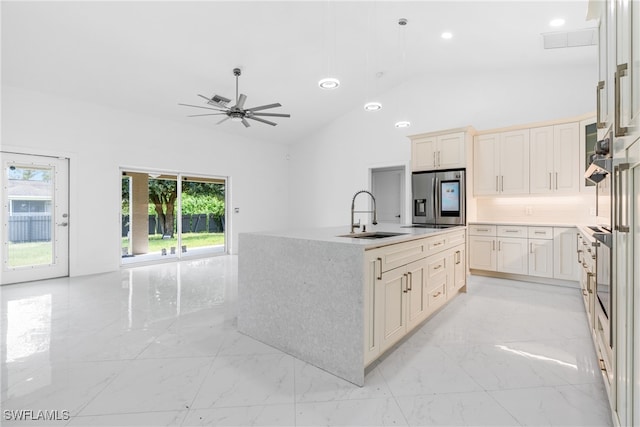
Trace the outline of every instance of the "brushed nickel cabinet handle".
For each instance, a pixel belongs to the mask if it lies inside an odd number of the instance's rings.
[[[409,291],[412,291],[412,273],[410,272],[407,273],[408,281],[407,280],[408,284],[407,289]]]
[[[499,190],[498,181],[498,176],[496,176],[496,192],[500,191]]]
[[[376,261],[376,264],[379,264],[379,274],[377,275],[377,279],[380,280],[382,280],[382,258],[380,257],[378,257]]]
[[[605,85],[605,81],[599,81],[596,88],[597,94],[597,129],[601,129],[606,127],[606,124],[601,121],[601,92],[603,88],[604,90]]]
[[[614,229],[621,232],[628,233],[630,230],[629,224],[625,224],[627,220],[627,207],[625,202],[624,204],[623,183],[625,182],[623,179],[623,173],[626,178],[629,168],[629,163],[623,163],[614,167],[614,189],[615,195],[614,212],[615,224]]]
[[[492,250],[495,251],[496,249],[495,245],[496,241],[494,239],[492,242]]]
[[[434,293],[433,298],[435,298],[442,294],[442,291],[438,291],[439,292],[435,294]]]
[[[627,69],[628,65],[626,63],[617,65],[616,70],[614,74],[614,99],[615,109],[614,116],[615,125],[614,136],[618,137],[627,135],[628,127],[621,127],[621,99],[620,78],[627,76]]]
[[[516,233],[520,230],[505,230],[506,232],[511,233]]]
[[[535,253],[533,251],[533,244],[531,241],[530,246],[530,252],[531,254]]]
[[[501,176],[501,192],[504,192],[504,176]]]
[[[552,188],[552,174],[553,173],[549,172],[549,190],[553,189]]]
[[[555,172],[555,189],[558,190],[558,172]]]
[[[488,232],[489,230],[490,229],[482,228],[483,229],[477,228],[476,231],[481,232]]]
[[[403,293],[407,293],[409,289],[408,288],[408,282],[407,275],[406,273],[400,278],[401,282],[401,288],[403,288],[402,283],[404,277],[405,281],[405,285],[407,286],[404,286]]]
[[[438,270],[438,269],[442,268],[442,264],[440,264],[436,266],[435,265],[434,270]]]
[[[434,167],[437,166],[436,156],[436,152],[434,150],[433,155],[433,163]]]

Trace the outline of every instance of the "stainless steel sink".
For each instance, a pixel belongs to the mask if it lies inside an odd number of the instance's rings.
[[[360,233],[356,233],[336,236],[339,237],[355,238],[362,239],[377,239],[398,236],[408,234],[408,233],[383,232],[382,232],[364,232]]]

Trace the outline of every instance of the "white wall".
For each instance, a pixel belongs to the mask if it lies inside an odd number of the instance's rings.
[[[366,113],[360,105],[330,124],[320,132],[291,147],[290,178],[292,224],[298,226],[319,226],[348,225],[351,198],[355,191],[369,187],[368,168],[375,166],[387,166],[395,164],[408,164],[411,157],[409,135],[471,125],[481,130],[577,116],[595,110],[594,87],[597,77],[595,63],[581,67],[534,70],[522,69],[480,73],[461,70],[442,75],[432,75],[410,81],[390,92],[377,97],[383,104],[382,111]],[[394,128],[394,122],[405,117],[411,120],[413,126],[402,130]]]
[[[281,145],[241,138],[195,126],[161,120],[146,116],[84,103],[10,87],[2,86],[2,149],[32,154],[44,154],[70,157],[70,271],[73,276],[118,270],[120,260],[120,167],[146,168],[170,171],[230,177],[232,196],[229,223],[232,227],[231,246],[237,252],[237,236],[239,232],[285,228],[288,202],[287,147]],[[240,207],[239,215],[232,212],[234,207]],[[96,232],[96,223],[101,226]]]

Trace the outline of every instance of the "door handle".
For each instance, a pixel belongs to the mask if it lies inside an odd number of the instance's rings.
[[[412,291],[412,274],[413,273],[409,272],[407,274],[408,279],[407,282],[408,283],[407,288],[408,291]]]
[[[604,90],[605,85],[605,81],[599,81],[597,85],[597,98],[596,96],[597,102],[597,128],[600,129],[604,128],[607,125],[601,121],[601,92],[603,88]]]
[[[376,260],[376,264],[379,265],[379,273],[377,276],[377,280],[382,280],[382,258],[380,257],[379,256]]]
[[[63,223],[59,223],[56,225],[63,227],[64,227],[68,226],[68,222],[61,222]]]
[[[628,127],[621,127],[621,98],[620,79],[625,76],[627,76],[627,63],[617,65],[616,70],[614,74],[614,95],[615,111],[614,115],[615,127],[614,134],[616,137],[625,136],[627,133]]]
[[[403,287],[402,284],[403,277],[408,284],[407,274],[406,273],[400,278],[401,282],[401,288]],[[408,290],[408,285],[403,289],[403,293],[407,293],[409,289]]]
[[[614,186],[616,197],[614,208],[615,225],[614,229],[618,231],[628,233],[630,229],[629,225],[624,223],[627,219],[627,208],[626,203],[623,207],[623,174],[627,175],[629,168],[629,163],[623,163],[614,167]]]

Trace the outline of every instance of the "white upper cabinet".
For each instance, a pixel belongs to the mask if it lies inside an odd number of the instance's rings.
[[[412,171],[419,171],[462,168],[466,168],[466,155],[468,144],[468,136],[466,131],[458,131],[449,133],[415,135],[410,137],[412,141]]]
[[[515,131],[480,135],[475,138],[474,147],[474,195],[482,195],[523,194],[529,193],[529,128]]]
[[[531,128],[530,133],[530,193],[535,194],[570,193],[578,193],[580,183],[580,128],[578,123],[569,123],[560,125]]]

